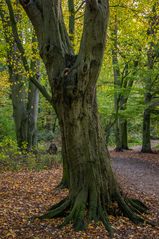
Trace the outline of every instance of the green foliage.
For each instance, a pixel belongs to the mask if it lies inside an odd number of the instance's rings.
[[[3,138],[8,137],[6,136],[13,138],[11,139],[15,139],[15,135],[14,124],[12,116],[12,110],[10,106],[6,106],[8,107],[1,107],[0,110],[0,142]]]
[[[17,146],[16,141],[8,137],[5,137],[0,143],[0,168],[2,171],[11,170],[9,171],[29,170],[35,170],[37,171],[46,169],[50,169],[57,164],[60,164],[62,161],[61,157],[61,153],[59,152],[55,155],[51,155],[46,152],[45,146],[43,150],[32,152],[27,152],[26,149],[26,144],[23,145],[23,148],[20,152]]]
[[[110,17],[108,33],[107,47],[105,51],[103,64],[97,87],[97,91],[99,110],[103,127],[105,129],[115,120],[116,116],[114,105],[114,94],[120,94],[125,97],[128,93],[128,90],[121,86],[116,90],[114,86],[114,80],[112,59],[113,39],[112,40],[115,18],[118,22],[118,36],[117,55],[119,63],[120,73],[122,76],[124,72],[125,63],[129,63],[129,73],[126,77],[127,81],[133,79],[134,83],[131,90],[127,104],[126,109],[118,111],[118,116],[128,119],[128,136],[130,144],[141,144],[142,134],[142,125],[144,108],[148,107],[144,100],[145,93],[148,91],[157,101],[159,97],[159,83],[158,70],[159,66],[158,55],[158,39],[159,35],[158,26],[151,26],[156,13],[158,14],[158,6],[156,6],[156,12],[152,10],[157,0],[143,0],[139,1],[123,0],[119,1],[113,0],[110,3]],[[9,76],[6,71],[7,67],[7,52],[12,50],[5,40],[5,31],[2,26],[2,22],[0,20],[0,79],[0,140],[4,143],[9,138],[15,141],[15,128],[13,118],[13,112],[10,98],[9,100],[10,90]],[[37,41],[33,42],[33,31],[32,26],[26,15],[16,0],[12,1],[14,10],[17,15],[17,26],[19,35],[22,42],[29,65],[34,61],[39,59],[39,54],[37,50]],[[38,123],[38,142],[42,141],[47,142],[59,137],[60,134],[55,113],[52,108],[44,98],[40,96]],[[78,53],[82,31],[82,25],[84,10],[84,4],[80,8],[81,2],[76,0],[74,2],[75,15],[74,50]],[[14,58],[12,64],[13,69],[24,78],[25,91],[28,92],[28,74],[33,76],[35,72],[26,73],[20,59],[17,63],[17,57]],[[156,107],[151,117],[151,133],[152,137],[159,137],[159,131],[158,126],[159,118],[157,113],[159,109]],[[41,83],[50,93],[50,90],[44,65],[40,63],[41,65],[40,69]],[[67,29],[69,29],[69,18],[71,13],[68,10],[68,2],[63,0],[62,2],[64,17]],[[152,70],[147,67],[148,63],[147,54],[151,44],[152,46],[152,52],[155,57]],[[28,155],[28,161],[31,168],[35,166],[37,161],[35,155]],[[110,133],[109,145],[114,144],[114,128],[112,127]],[[8,20],[9,15],[5,0],[2,5]],[[11,28],[6,30],[13,45],[13,36]],[[148,30],[152,27],[154,28],[154,34],[148,34]],[[138,67],[134,69],[134,62],[138,62]],[[6,158],[6,160],[9,160],[7,153],[3,152]],[[17,149],[12,150],[18,154]],[[48,165],[50,158],[46,158],[46,162],[48,159]],[[45,161],[45,155],[43,157]]]

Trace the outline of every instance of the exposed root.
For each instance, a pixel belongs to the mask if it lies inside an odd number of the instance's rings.
[[[148,208],[144,203],[137,199],[130,198],[130,200],[142,207],[144,209],[146,210],[144,211],[148,211]]]
[[[48,211],[54,210],[55,209],[59,207],[68,200],[68,197],[65,198],[56,204],[55,204],[48,209]]]
[[[109,233],[110,237],[114,234],[110,223],[109,222],[109,218],[107,212],[109,212],[109,206],[111,205],[106,205],[105,200],[97,194],[96,190],[89,192],[83,189],[76,195],[72,196],[72,198],[67,197],[58,203],[51,207],[47,213],[43,215],[34,218],[44,219],[48,219],[58,217],[65,216],[65,221],[59,226],[62,227],[70,223],[72,223],[75,230],[77,231],[86,229],[86,224],[93,220],[96,221],[101,220],[103,223],[106,229]],[[118,205],[122,213],[127,217],[133,222],[137,224],[143,224],[145,223],[154,226],[154,224],[143,219],[141,214],[146,212],[148,210],[147,206],[138,200],[125,198],[118,192],[115,196],[115,202],[112,203],[117,202],[116,206]]]
[[[108,232],[111,238],[113,235],[113,233],[111,225],[109,222],[109,219],[106,211],[103,210],[101,206],[99,209],[99,212],[100,218],[103,223],[103,224]]]
[[[141,224],[145,222],[145,220],[141,217],[136,214],[129,206],[119,192],[117,195],[116,194],[118,204],[122,211],[124,215],[130,219],[130,220],[136,224]]]
[[[55,192],[59,190],[65,189],[69,188],[68,183],[64,180],[62,179],[61,181],[56,187],[54,191]]]
[[[60,202],[59,204],[55,204],[57,205],[52,207],[55,209],[51,209],[53,210],[47,211],[49,212],[45,214],[37,217],[37,218],[42,219],[50,219],[52,218],[64,216],[64,214],[65,210],[66,210],[68,209],[70,205],[70,202],[71,201],[67,200],[62,203]],[[61,206],[58,206],[59,205]]]
[[[132,199],[126,199],[126,201],[132,210],[133,211],[139,214],[146,213],[147,213],[148,209],[143,203],[138,200]]]

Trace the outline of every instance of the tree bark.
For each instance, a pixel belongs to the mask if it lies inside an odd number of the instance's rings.
[[[39,97],[39,91],[37,87],[30,81],[29,80],[28,92],[27,111],[27,120],[28,124],[27,131],[27,148],[29,151],[36,148],[37,146],[37,123],[38,115]],[[40,82],[40,60],[38,59],[33,59],[31,62],[31,70],[34,76],[32,77],[36,78],[36,82]],[[37,40],[33,33],[32,42],[33,45]],[[32,54],[35,55],[37,54],[37,50],[32,47]]]
[[[142,148],[142,152],[146,153],[150,153],[152,152],[151,147],[150,132],[150,119],[151,113],[150,115],[150,110],[145,109],[144,111],[143,122],[143,137]]]
[[[74,47],[75,41],[74,43],[75,33],[75,13],[74,0],[68,0],[68,4],[69,16],[69,37],[73,47]]]
[[[120,125],[121,139],[121,148],[125,150],[128,150],[128,142],[127,127],[127,119],[121,118],[120,119]]]
[[[23,147],[23,143],[27,142],[27,114],[25,102],[26,93],[24,87],[23,82],[21,82],[21,78],[20,76],[10,72],[10,76],[11,88],[11,95],[13,110],[13,115],[14,119],[16,136],[18,147],[21,148]]]
[[[118,59],[118,52],[117,54],[118,48],[118,28],[117,15],[115,15],[114,26],[113,32],[112,33],[113,41],[112,58],[113,69],[114,77],[114,108],[117,119],[115,123],[114,132],[115,130],[115,144],[116,146],[115,151],[122,151],[121,138],[120,126],[119,115],[119,110],[120,96],[121,82],[120,69]]]
[[[105,45],[109,8],[108,1],[104,0],[99,1],[95,0],[86,1],[83,33],[81,44],[78,56],[74,56],[64,23],[61,8],[61,0],[54,0],[30,2],[28,4],[22,0],[21,2],[32,22],[36,30],[39,41],[41,55],[46,67],[52,92],[52,103],[58,116],[62,139],[62,150],[65,172],[68,176],[69,189],[69,193],[68,197],[52,207],[45,215],[38,217],[42,219],[66,215],[63,225],[72,222],[76,230],[84,229],[87,216],[88,222],[92,220],[101,220],[104,224],[107,230],[111,233],[111,228],[109,222],[107,213],[113,210],[113,202],[116,201],[123,212],[135,222],[141,222],[145,221],[140,217],[133,213],[138,207],[142,210],[144,206],[140,207],[138,202],[133,206],[133,200],[124,199],[120,191],[111,168],[110,157],[105,145],[98,119],[98,114],[96,100],[96,84],[102,62]]]
[[[147,31],[147,34],[150,39],[149,42],[149,47],[147,53],[147,76],[145,80],[145,103],[146,107],[144,111],[143,118],[143,135],[142,148],[142,152],[149,153],[153,152],[152,151],[151,146],[150,134],[151,114],[150,105],[152,100],[153,90],[153,83],[154,85],[153,78],[153,73],[155,61],[156,53],[156,49],[158,49],[154,47],[156,43],[156,37],[158,26],[158,20],[157,5],[155,2],[154,4],[152,7],[152,8],[149,19],[149,27]]]

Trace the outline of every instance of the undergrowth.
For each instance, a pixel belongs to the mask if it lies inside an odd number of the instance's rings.
[[[18,150],[16,142],[11,139],[7,137],[1,142],[0,143],[0,171],[10,171],[29,170],[33,170],[38,171],[46,169],[50,169],[56,165],[57,165],[62,162],[61,155],[60,151],[57,154],[53,155],[48,154],[46,149],[43,148],[45,147],[39,147],[40,149],[33,151],[28,152],[26,151],[26,147],[25,143],[22,150]]]

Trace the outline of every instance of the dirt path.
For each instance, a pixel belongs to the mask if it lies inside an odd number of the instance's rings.
[[[147,195],[148,196],[152,195],[159,199],[159,168],[157,165],[153,164],[149,161],[140,159],[120,158],[113,157],[112,162],[114,171],[116,172],[117,176],[125,177],[124,178],[124,182],[126,183],[138,191],[143,193]]]

